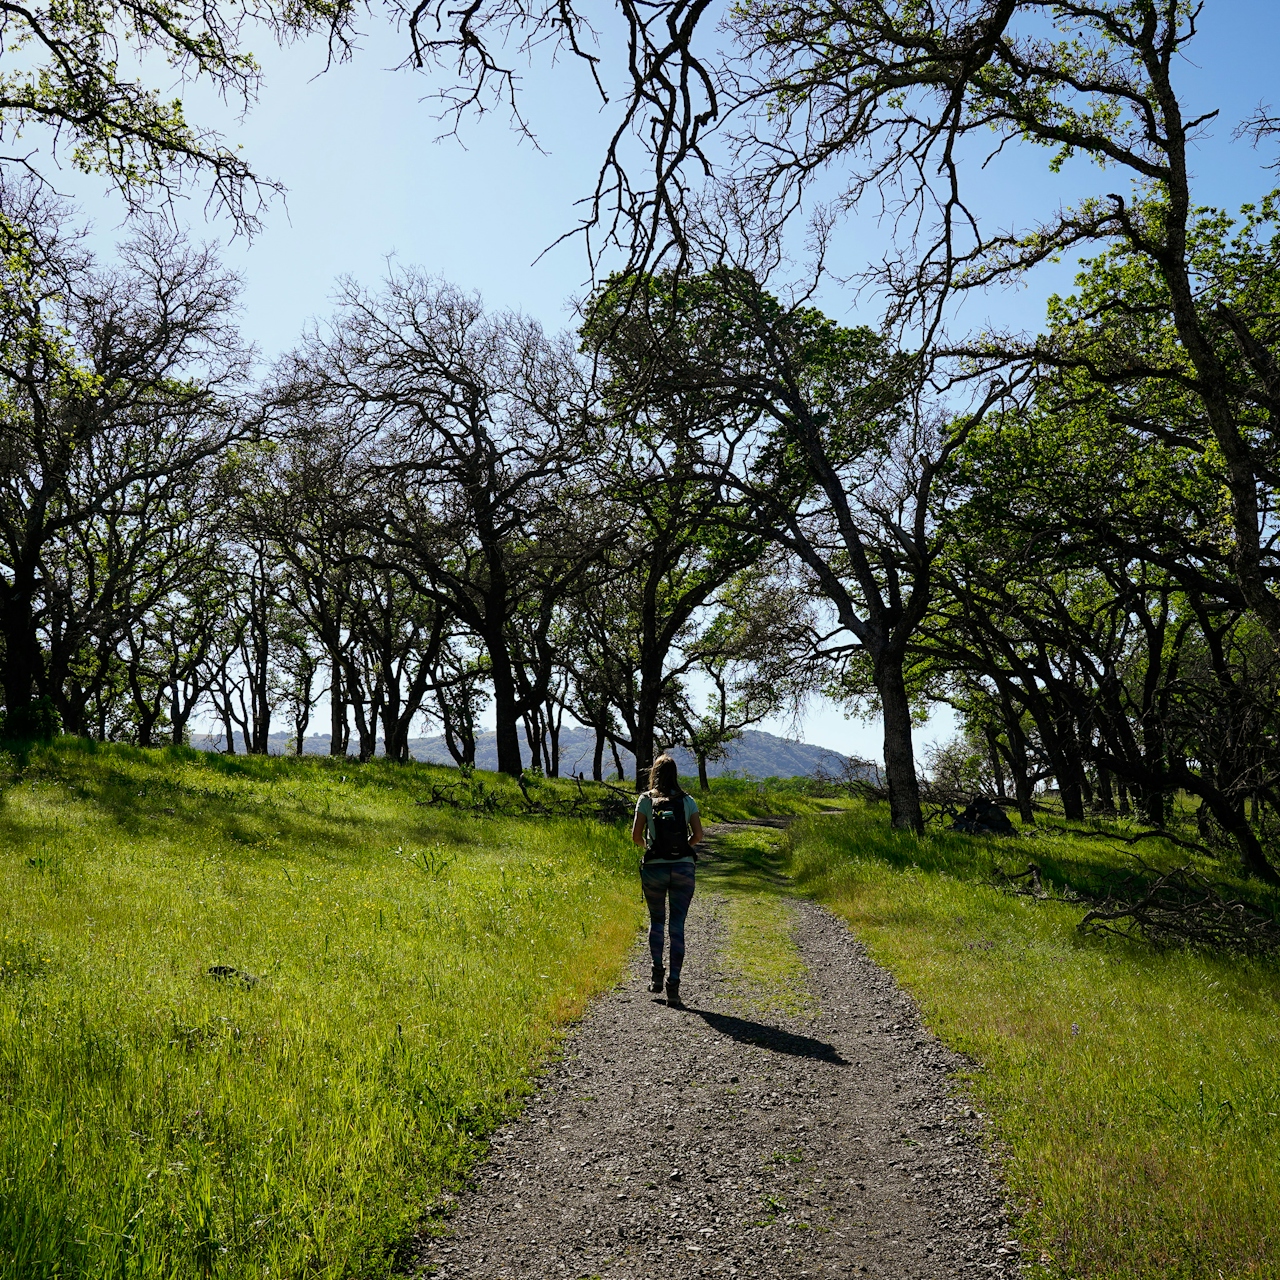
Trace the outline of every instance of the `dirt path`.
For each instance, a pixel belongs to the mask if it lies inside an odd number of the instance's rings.
[[[421,1274],[476,1278],[617,1278],[885,1276],[897,1280],[1018,1275],[1018,1254],[1008,1239],[1001,1194],[980,1144],[981,1123],[947,1081],[961,1063],[921,1028],[915,1007],[837,919],[816,904],[786,896],[779,878],[758,858],[736,858],[722,847],[719,859],[704,867],[689,924],[683,1011],[646,992],[648,956],[638,945],[626,978],[591,1009],[520,1119],[495,1136],[490,1157],[455,1211],[447,1237],[423,1242],[415,1265]],[[777,950],[777,938],[795,954],[775,956],[776,981],[762,983],[752,948]]]

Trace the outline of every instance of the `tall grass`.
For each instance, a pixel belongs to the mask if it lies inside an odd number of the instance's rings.
[[[626,833],[585,820],[468,817],[414,805],[434,770],[328,760],[230,759],[181,751],[148,752],[65,742],[35,754],[0,793],[0,1277],[377,1276],[387,1274],[410,1233],[474,1160],[486,1134],[514,1105],[562,1023],[615,975],[642,914]]]
[[[944,1040],[980,1063],[970,1083],[994,1121],[1012,1191],[1024,1210],[1021,1230],[1042,1275],[1163,1280],[1280,1276],[1280,967],[1275,963],[1178,951],[1159,953],[1140,945],[1082,937],[1076,927],[1084,908],[1062,900],[1042,902],[1001,892],[987,883],[994,865],[1020,870],[1034,857],[1057,885],[1094,886],[1127,870],[1118,854],[1067,839],[1032,834],[1014,842],[935,833],[922,839],[889,831],[883,812],[864,811],[800,823],[791,832],[791,864],[800,886],[837,910],[918,999],[929,1023]],[[1187,855],[1158,850],[1145,856],[1169,862]]]

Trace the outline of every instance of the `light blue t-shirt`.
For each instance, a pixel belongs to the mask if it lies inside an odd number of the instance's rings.
[[[644,793],[638,799],[635,812],[637,817],[643,816],[646,824],[646,845],[651,847],[655,838],[655,832],[653,820],[653,799],[649,793]],[[686,793],[683,798],[686,826],[690,824],[698,809],[695,799]],[[692,856],[677,858],[646,858],[645,865],[667,865],[695,861]]]

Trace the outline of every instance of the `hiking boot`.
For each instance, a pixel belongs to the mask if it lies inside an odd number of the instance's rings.
[[[661,993],[664,988],[664,981],[665,971],[663,965],[654,965],[652,969],[651,981],[649,990],[654,993]]]
[[[667,980],[666,987],[667,1002],[669,1006],[679,1008],[684,1007],[680,994],[680,981],[678,976]]]

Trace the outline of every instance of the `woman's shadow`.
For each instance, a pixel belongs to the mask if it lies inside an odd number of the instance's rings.
[[[781,1054],[827,1062],[839,1066],[849,1065],[832,1044],[789,1032],[781,1028],[731,1015],[685,1005],[686,1011],[700,1017],[715,1031],[740,1043],[754,1045]]]

